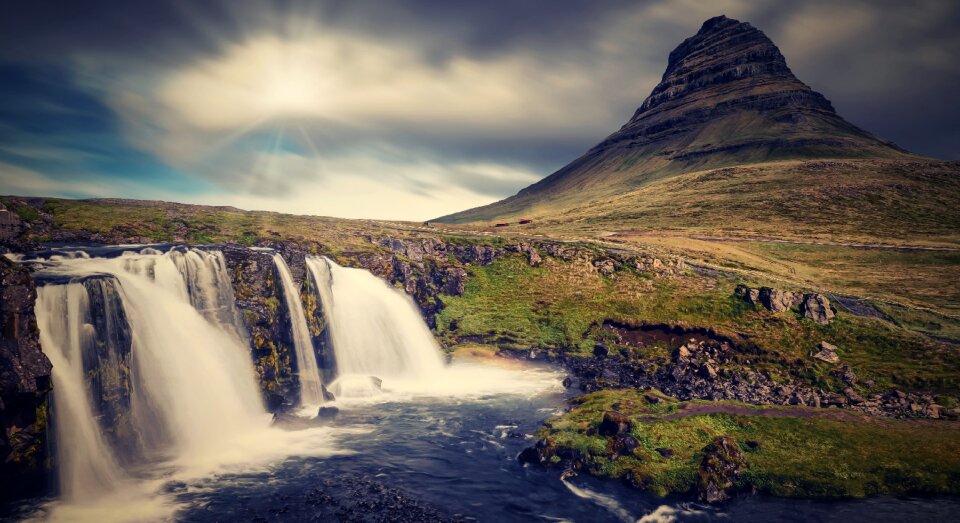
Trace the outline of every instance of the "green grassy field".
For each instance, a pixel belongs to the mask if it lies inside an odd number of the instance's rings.
[[[940,494],[960,492],[960,424],[953,422],[902,421],[861,418],[855,415],[796,407],[781,407],[772,412],[736,402],[680,402],[658,393],[629,390],[606,390],[579,397],[571,411],[549,421],[537,436],[544,439],[553,455],[560,449],[576,449],[583,457],[585,469],[601,477],[628,479],[634,485],[660,496],[676,493],[689,493],[694,489],[704,448],[717,436],[730,436],[738,443],[748,464],[737,487],[780,496],[834,498],[913,493]],[[640,444],[635,450],[611,459],[611,438],[600,436],[596,429],[606,411],[618,411],[633,420],[630,434]],[[716,410],[728,409],[732,412],[683,416],[683,411],[693,405],[707,405]],[[657,449],[669,449],[673,455],[665,457]],[[647,398],[652,396],[659,401],[654,405]]]
[[[841,361],[851,367],[861,380],[873,380],[872,390],[885,391],[892,387],[907,390],[931,389],[952,395],[960,391],[960,354],[953,346],[879,319],[859,317],[841,312],[829,325],[819,325],[800,317],[794,310],[778,314],[757,309],[734,296],[733,290],[741,280],[729,277],[709,278],[690,272],[663,278],[625,267],[609,276],[600,275],[589,263],[548,258],[541,267],[532,267],[519,255],[482,267],[473,267],[463,297],[444,297],[446,306],[437,319],[437,334],[450,346],[460,339],[483,338],[509,346],[550,348],[588,354],[599,335],[595,327],[608,320],[629,324],[668,324],[707,328],[760,349],[760,354],[742,356],[741,366],[787,374],[829,391],[841,387],[830,366],[809,358],[809,353],[824,339],[839,346]]]

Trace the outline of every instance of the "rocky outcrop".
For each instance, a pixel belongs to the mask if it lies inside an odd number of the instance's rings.
[[[432,329],[435,325],[436,315],[443,309],[443,303],[439,295],[459,296],[464,292],[468,273],[466,267],[470,265],[489,265],[504,255],[506,251],[501,248],[483,244],[446,241],[434,238],[405,239],[388,237],[370,240],[387,251],[374,254],[360,255],[354,258],[339,261],[367,269],[381,278],[402,289],[415,300],[424,319]]]
[[[819,324],[827,324],[835,315],[828,299],[821,294],[806,294],[803,298],[801,308],[803,312],[803,316]]]
[[[0,431],[0,499],[12,499],[38,492],[45,484],[48,476],[47,439],[48,394],[51,387],[51,364],[40,348],[38,331],[34,309],[36,290],[28,270],[0,257]]]
[[[840,359],[836,352],[838,347],[828,342],[824,341],[818,345],[819,351],[813,354],[813,358],[832,364],[838,363]]]
[[[803,317],[820,324],[826,324],[835,317],[835,313],[827,297],[818,293],[809,293],[805,294],[766,287],[755,289],[740,284],[735,290],[735,295],[756,307],[761,307],[772,312],[779,313],[798,308]]]
[[[273,411],[283,410],[299,402],[299,383],[296,377],[296,361],[290,314],[282,294],[282,285],[273,260],[274,253],[283,254],[295,283],[299,285],[308,327],[317,353],[317,361],[327,378],[333,375],[334,361],[326,339],[326,325],[321,305],[317,300],[313,280],[308,274],[305,262],[307,250],[295,242],[275,242],[256,249],[233,245],[221,247],[231,279],[237,306],[246,325],[251,342],[255,367],[267,405]]]
[[[603,419],[597,428],[598,434],[605,437],[617,437],[629,432],[633,426],[628,417],[616,411],[609,411],[604,413]]]
[[[22,220],[13,212],[7,209],[0,203],[0,241],[12,241],[17,239],[24,227]]]
[[[803,297],[799,294],[768,287],[760,288],[759,295],[760,302],[764,307],[773,312],[783,312],[800,305],[803,301]]]
[[[737,443],[734,439],[728,436],[721,436],[714,439],[704,450],[704,454],[698,468],[697,479],[697,494],[699,500],[709,503],[716,503],[728,501],[731,497],[736,485],[747,466],[746,460]]]
[[[750,368],[751,357],[761,355],[755,347],[737,345],[733,340],[704,331],[697,331],[690,339],[675,349],[668,363],[649,359],[639,360],[612,350],[595,352],[591,357],[565,352],[530,349],[503,351],[503,355],[556,362],[565,366],[577,379],[571,385],[585,392],[614,388],[656,389],[681,400],[733,400],[760,405],[793,405],[813,407],[850,409],[864,414],[902,418],[936,418],[960,416],[960,409],[955,413],[943,408],[934,396],[926,393],[891,391],[884,393],[859,394],[854,388],[857,384],[856,378],[847,366],[834,371],[841,384],[835,390],[827,390],[804,383],[789,373],[775,374]]]

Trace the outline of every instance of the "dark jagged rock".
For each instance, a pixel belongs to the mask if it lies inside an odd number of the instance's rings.
[[[339,408],[334,406],[321,406],[318,410],[317,417],[323,419],[333,418],[337,416],[339,412]]]
[[[668,366],[624,356],[611,356],[600,358],[562,352],[552,353],[551,360],[562,364],[576,377],[581,391],[588,392],[610,388],[656,389],[684,401],[695,399],[742,401],[746,403],[768,405],[805,405],[819,408],[839,407],[869,414],[903,418],[933,417],[935,400],[930,394],[916,393],[901,393],[903,397],[892,394],[872,394],[867,399],[857,393],[853,401],[845,394],[825,392],[810,385],[781,376],[775,381],[771,375],[733,364],[737,358],[754,354],[755,348],[738,346],[730,340],[703,332],[696,332],[701,339],[684,343],[674,351]],[[835,372],[839,380],[851,387],[858,382],[849,367],[845,366]],[[505,351],[504,355],[523,356],[523,351]],[[917,404],[919,408],[910,408],[911,403]]]
[[[279,405],[295,405],[300,397],[295,371],[294,347],[289,326],[289,315],[281,291],[281,283],[275,269],[272,252],[257,251],[241,246],[223,246],[222,251],[230,275],[237,306],[248,330],[252,345],[253,357],[261,388],[265,396],[279,396],[285,399]]]
[[[539,447],[528,447],[521,451],[517,457],[517,461],[521,464],[540,464],[544,461]]]
[[[618,412],[612,411],[604,413],[603,419],[596,429],[601,436],[610,437],[619,436],[630,431],[632,425],[628,417]]]
[[[321,384],[321,389],[322,399],[326,402],[335,401],[336,399],[335,395],[329,391],[325,384]]]
[[[628,456],[632,454],[634,449],[640,446],[639,441],[634,436],[627,434],[623,434],[613,439],[611,446],[614,454]]]
[[[0,500],[13,499],[40,492],[45,486],[49,470],[47,455],[47,436],[48,396],[51,386],[51,363],[41,351],[35,313],[36,288],[28,270],[18,266],[0,256],[0,431]]]
[[[0,241],[10,241],[15,240],[19,236],[25,225],[21,219],[13,212],[7,209],[0,203]]]
[[[602,343],[597,343],[599,344],[595,344],[593,351],[594,356],[600,358],[606,357],[609,353],[609,349],[608,346]]]

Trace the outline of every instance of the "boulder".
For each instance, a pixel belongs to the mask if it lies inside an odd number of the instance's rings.
[[[528,256],[528,262],[530,266],[537,267],[542,264],[542,259],[537,250],[531,247],[527,252]]]
[[[600,358],[606,357],[609,353],[608,346],[602,343],[598,343],[594,345],[593,354],[594,356]]]
[[[847,387],[842,390],[845,397],[849,400],[850,404],[857,405],[865,402],[864,398],[854,391],[853,387]]]
[[[615,453],[622,455],[630,455],[634,449],[636,449],[639,445],[639,441],[634,437],[628,434],[623,434],[615,438],[612,446]]]
[[[717,371],[709,364],[705,364],[701,369],[700,373],[703,378],[710,380],[717,379]]]
[[[542,444],[538,443],[538,446],[528,447],[521,451],[517,457],[517,460],[521,465],[529,463],[534,464],[540,464],[544,461],[541,449]]]
[[[803,300],[803,296],[796,293],[790,292],[768,287],[760,288],[759,294],[759,298],[762,305],[773,312],[783,312],[793,307],[799,306]]]
[[[835,315],[829,301],[824,295],[812,293],[803,296],[802,308],[803,316],[819,324],[827,324]]]
[[[822,341],[819,346],[820,351],[812,355],[813,357],[819,360],[832,364],[838,363],[841,360],[835,351],[839,348],[834,345],[825,341]]]
[[[613,411],[609,411],[604,414],[602,422],[598,426],[598,434],[605,437],[614,437],[629,432],[631,428],[631,423],[628,417],[619,412]]]
[[[850,386],[854,386],[857,382],[857,378],[853,371],[848,365],[845,365],[835,372],[835,374],[839,379],[845,383]]]
[[[668,448],[658,448],[654,449],[663,457],[665,458],[669,458],[673,456],[674,452],[672,449]]]
[[[334,406],[321,406],[318,411],[317,417],[321,419],[327,419],[335,417],[339,412],[339,408]]]
[[[335,395],[327,389],[326,385],[321,384],[321,392],[323,401],[328,402],[335,401],[336,399]]]

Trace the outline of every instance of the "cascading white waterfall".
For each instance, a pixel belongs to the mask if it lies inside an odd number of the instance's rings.
[[[444,368],[438,345],[411,298],[365,270],[341,267],[327,258],[308,257],[307,264],[317,284],[335,356],[338,375],[337,382],[331,385],[337,395],[369,395],[375,391],[369,376],[385,380],[426,380],[435,378]]]
[[[539,393],[544,390],[561,388],[559,374],[526,367],[514,368],[467,361],[446,365],[441,355],[441,349],[410,296],[365,270],[342,267],[327,258],[307,257],[307,265],[315,281],[328,327],[328,338],[332,345],[336,362],[337,378],[329,387],[338,398],[372,399],[384,392],[445,397],[483,397],[489,394]],[[502,360],[509,367],[510,360]]]
[[[117,258],[52,258],[50,265],[41,272],[41,277],[57,276],[61,280],[92,278],[111,278],[130,330],[131,377],[132,401],[142,403],[132,407],[134,430],[150,439],[151,435],[164,434],[168,449],[145,449],[154,455],[165,455],[180,463],[198,462],[248,433],[269,427],[270,419],[263,406],[247,347],[241,342],[233,326],[219,322],[213,303],[228,303],[221,286],[211,283],[222,281],[226,274],[199,274],[224,271],[223,265],[216,262],[217,254],[198,251],[160,253],[145,249],[143,254],[129,252]],[[91,317],[89,289],[80,283],[49,283],[39,289],[37,311],[42,347],[53,363],[54,394],[58,457],[61,473],[61,489],[69,500],[108,495],[123,475],[95,417],[91,391],[85,379],[83,359],[98,349]],[[199,303],[205,314],[194,307]]]
[[[320,374],[312,342],[299,292],[286,263],[282,256],[278,252],[273,258],[276,268],[281,280],[285,302],[289,312],[299,378],[301,398],[301,407],[314,407],[323,403],[323,399]]]
[[[55,423],[61,496],[69,500],[78,500],[98,496],[112,491],[126,478],[105,442],[95,418],[84,378],[83,355],[91,340],[89,300],[86,288],[77,282],[63,285],[49,285],[39,288],[36,312],[42,348],[54,367],[52,376],[55,393],[57,419]]]
[[[208,319],[235,331],[244,343],[248,343],[247,334],[238,310],[235,305],[235,298],[223,254],[219,251],[206,252],[192,249],[185,251],[172,251],[170,255],[183,277],[187,293],[193,306]]]

